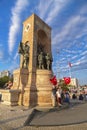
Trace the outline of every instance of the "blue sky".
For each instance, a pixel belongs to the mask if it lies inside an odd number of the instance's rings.
[[[78,79],[80,84],[87,84],[87,0],[0,0],[0,52],[0,71],[6,70],[10,70],[11,71],[17,68],[19,68],[19,64],[20,60],[18,52],[18,45],[22,38],[22,24],[24,20],[34,13],[36,14],[49,25],[52,29],[52,45],[53,65],[53,71],[55,75],[59,78],[65,77],[66,76],[70,76]],[[72,66],[69,72],[69,67],[68,62],[70,62]]]

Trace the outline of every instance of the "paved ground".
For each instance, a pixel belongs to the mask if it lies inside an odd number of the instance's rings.
[[[75,101],[71,104],[76,104],[78,105],[72,105],[68,107],[67,105],[62,106],[64,107],[52,109],[52,108],[33,108],[29,108],[21,106],[13,107],[8,106],[0,104],[0,130],[45,130],[43,129],[48,130],[87,130],[87,103],[81,102],[78,104],[77,101]],[[24,125],[25,123],[25,127]]]

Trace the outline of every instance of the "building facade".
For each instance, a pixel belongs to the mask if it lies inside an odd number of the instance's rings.
[[[0,77],[9,76],[10,76],[10,71],[6,70],[1,72],[0,73]]]
[[[79,83],[77,78],[71,78],[71,81],[69,85],[71,85],[77,88],[79,87]]]

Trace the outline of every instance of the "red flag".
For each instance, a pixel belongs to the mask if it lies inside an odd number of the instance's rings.
[[[69,67],[72,67],[71,63],[69,61],[68,65],[69,63]]]
[[[54,85],[58,84],[57,83],[57,80],[55,75],[54,77],[50,79],[51,83]]]
[[[65,84],[69,84],[71,82],[71,78],[69,77],[64,77],[64,80]]]

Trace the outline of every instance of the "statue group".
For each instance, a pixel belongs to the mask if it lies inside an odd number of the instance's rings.
[[[52,61],[52,56],[48,53],[45,54],[45,53],[41,51],[38,55],[38,68],[40,69],[44,69],[51,70],[52,63],[53,59]]]
[[[43,48],[45,48],[44,44],[43,44],[40,42],[38,42],[37,47],[37,65],[39,69],[44,69],[51,70],[52,68],[52,60],[53,62],[52,55],[49,53],[47,53],[43,50],[46,50]]]
[[[51,70],[52,66],[52,62],[53,60],[51,54],[47,53],[45,53],[43,52],[43,48],[40,44],[40,47],[36,50],[38,50],[37,55],[37,65],[39,69],[44,69]],[[28,69],[29,59],[30,48],[29,41],[28,41],[24,43],[20,42],[19,47],[19,51],[18,49],[19,55],[20,53],[23,57],[22,64],[22,68],[24,68]]]

